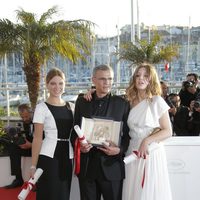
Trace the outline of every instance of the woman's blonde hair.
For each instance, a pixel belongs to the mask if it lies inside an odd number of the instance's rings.
[[[60,69],[55,67],[56,68],[52,68],[47,74],[46,79],[46,84],[48,84],[53,77],[57,76],[61,77],[64,81],[65,79],[65,75]]]
[[[154,66],[148,63],[143,63],[137,66],[135,70],[133,75],[131,79],[128,87],[126,90],[126,96],[128,100],[132,104],[136,97],[137,99],[138,95],[138,91],[136,87],[136,76],[138,73],[139,69],[144,68],[146,69],[147,73],[149,76],[149,84],[146,89],[146,94],[148,99],[150,99],[155,95],[161,95],[161,91],[160,82],[158,78],[158,76],[156,70]]]

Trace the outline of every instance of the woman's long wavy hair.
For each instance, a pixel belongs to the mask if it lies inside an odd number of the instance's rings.
[[[146,93],[147,97],[149,100],[155,95],[161,95],[161,89],[160,82],[158,78],[158,76],[156,70],[154,66],[148,63],[143,63],[136,67],[136,68],[133,75],[131,79],[128,87],[126,90],[126,96],[128,100],[131,104],[132,105],[134,101],[138,96],[138,91],[136,87],[136,76],[138,73],[139,69],[144,68],[145,68],[149,76],[149,84],[146,89]]]

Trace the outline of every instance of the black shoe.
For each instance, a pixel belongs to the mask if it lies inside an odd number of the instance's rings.
[[[21,187],[23,184],[23,180],[21,180],[15,179],[11,184],[4,187],[6,189],[10,189],[18,187]]]

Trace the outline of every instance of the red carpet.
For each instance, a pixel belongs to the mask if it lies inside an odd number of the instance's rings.
[[[0,200],[15,200],[19,199],[17,197],[20,192],[21,192],[21,188],[19,186],[18,188],[10,189],[8,189],[0,188]],[[36,198],[36,192],[30,192],[26,199],[27,200],[35,200]]]

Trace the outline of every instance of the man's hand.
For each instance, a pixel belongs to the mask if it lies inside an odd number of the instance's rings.
[[[109,146],[104,144],[103,147],[98,147],[99,150],[103,151],[106,155],[110,155],[111,156],[116,155],[120,153],[120,148],[115,144],[111,141],[105,141],[109,143]]]
[[[91,144],[87,143],[88,144],[82,144],[81,142],[80,147],[80,151],[83,153],[88,153],[93,146]]]
[[[171,108],[168,110],[170,114],[171,113],[173,115],[175,115],[177,111],[178,110],[174,107],[172,108]]]
[[[88,91],[88,92],[84,94],[84,97],[87,101],[91,101],[92,99],[92,94],[97,90],[95,89],[91,89],[89,90]]]
[[[195,111],[200,112],[200,107],[196,108],[195,109],[194,107]]]
[[[30,149],[32,147],[32,143],[31,143],[26,139],[25,138],[26,142],[26,143],[18,146],[22,149]]]

